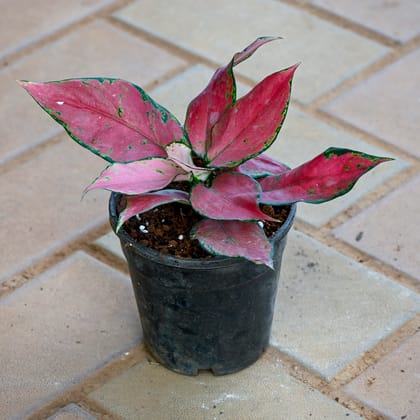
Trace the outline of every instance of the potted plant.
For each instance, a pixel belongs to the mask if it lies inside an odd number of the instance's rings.
[[[285,118],[289,103],[292,80],[297,65],[272,73],[237,101],[233,68],[248,58],[262,45],[277,38],[261,37],[233,57],[227,65],[218,69],[207,86],[188,106],[184,127],[167,109],[157,103],[141,88],[121,79],[101,78],[71,79],[44,83],[20,82],[41,107],[62,126],[75,141],[111,163],[87,189],[102,188],[112,191],[109,210],[112,228],[119,237],[129,267],[142,323],[145,343],[156,358],[167,367],[184,374],[197,374],[199,369],[210,369],[216,374],[232,373],[256,361],[268,344],[283,250],[295,214],[296,202],[322,203],[342,195],[351,189],[359,177],[377,165],[391,159],[340,148],[331,148],[307,162],[293,169],[262,154],[274,142]]]

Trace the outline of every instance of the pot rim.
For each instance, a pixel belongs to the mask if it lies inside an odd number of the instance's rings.
[[[109,203],[109,219],[113,231],[119,238],[123,242],[127,243],[129,247],[133,248],[137,253],[147,258],[168,266],[181,267],[195,269],[206,269],[233,265],[238,264],[243,264],[245,258],[239,257],[215,256],[211,258],[183,258],[160,252],[154,249],[145,246],[133,240],[131,236],[122,229],[116,234],[116,227],[118,218],[117,203],[122,194],[111,192]],[[297,206],[295,202],[287,206],[291,207],[287,218],[274,235],[270,238],[270,242],[282,240],[288,233],[293,223],[296,213]],[[256,264],[250,261],[251,264]]]

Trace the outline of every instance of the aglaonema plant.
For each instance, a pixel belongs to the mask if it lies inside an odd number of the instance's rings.
[[[85,191],[101,188],[127,195],[127,205],[120,215],[117,230],[131,217],[168,203],[179,202],[190,206],[203,217],[189,234],[198,241],[210,254],[244,258],[273,267],[272,246],[259,221],[275,219],[261,211],[261,205],[282,206],[297,202],[320,203],[328,201],[347,193],[361,176],[379,164],[392,159],[369,155],[358,151],[332,147],[309,161],[293,169],[262,154],[274,141],[284,121],[289,104],[292,81],[297,65],[275,72],[264,79],[240,99],[236,99],[236,85],[233,68],[248,58],[262,45],[275,39],[274,37],[261,37],[233,57],[227,65],[217,70],[207,86],[188,106],[184,126],[165,108],[156,102],[141,88],[124,80],[108,78],[83,78],[40,83],[24,81],[19,82],[46,112],[63,127],[74,141],[111,163]],[[174,180],[189,183],[189,187],[182,190],[170,188]]]

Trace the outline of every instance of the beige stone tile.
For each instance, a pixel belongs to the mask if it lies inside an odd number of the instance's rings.
[[[109,193],[102,190],[88,193],[81,202],[82,192],[106,165],[105,161],[83,149],[64,134],[61,143],[53,145],[40,154],[0,176],[0,190],[4,199],[0,209],[0,241],[2,248],[0,255],[0,280],[29,265],[88,230],[107,220],[107,204]]]
[[[420,33],[420,3],[415,0],[368,0],[355,2],[351,0],[312,0],[312,3],[347,19],[399,41],[406,42]]]
[[[329,380],[342,369],[420,311],[420,297],[408,289],[346,257],[301,233],[291,231],[283,260],[282,271],[272,333],[272,344]]]
[[[16,84],[16,79],[26,79],[38,81],[56,80],[74,77],[93,77],[98,76],[122,78],[143,86],[152,83],[168,72],[185,64],[182,60],[103,21],[95,21],[53,43],[47,45],[0,72],[0,114],[9,123],[0,125],[0,162],[11,158],[18,153],[39,143],[63,129],[38,107],[21,87]]]
[[[348,148],[379,156],[388,156],[388,151],[372,146],[368,143],[313,118],[294,109],[292,103],[284,124],[277,139],[267,152],[268,155],[289,165],[295,167],[311,159],[331,146]],[[322,225],[372,191],[377,187],[385,183],[393,176],[409,165],[397,156],[397,160],[381,165],[370,172],[360,179],[352,190],[346,195],[329,202],[316,205],[299,202],[297,216],[309,224],[316,226]]]
[[[263,420],[270,419],[302,419],[306,418],[321,419],[359,418],[360,417],[331,400],[287,375],[281,362],[271,350],[254,365],[238,373],[221,377],[215,377],[205,371],[196,377],[189,377],[174,373],[156,364],[152,364],[145,360],[121,375],[110,380],[102,387],[93,392],[90,397],[111,412],[128,420],[136,420],[140,418],[161,420],[178,419],[210,420],[219,419]]]
[[[323,107],[329,113],[408,152],[420,157],[420,143],[417,138],[420,127],[418,116],[419,104],[418,93],[420,89],[420,49],[416,49],[411,53],[385,68],[350,90],[344,93],[334,100]]]
[[[0,57],[7,55],[35,42],[75,22],[107,5],[111,4],[113,0],[94,0],[84,1],[78,0],[70,2],[65,0],[57,0],[53,2],[46,0],[36,0],[36,3],[29,0],[20,0],[8,1],[6,0],[2,2],[2,12],[0,15]]]
[[[244,47],[258,36],[267,35],[282,35],[285,39],[264,47],[248,62],[238,66],[237,71],[257,81],[269,73],[302,61],[302,65],[297,72],[294,87],[294,95],[302,101],[309,102],[384,55],[387,49],[373,42],[297,9],[273,0],[249,0],[241,2],[227,2],[223,0],[185,0],[174,2],[158,0],[152,2],[136,1],[116,13],[116,17],[138,28],[221,64],[227,63],[233,54]]]
[[[420,257],[418,251],[420,232],[418,220],[420,209],[420,175],[413,179],[341,226],[334,230],[334,235],[361,250],[398,269],[412,276],[420,281]]]
[[[381,359],[376,365],[372,366],[363,373],[344,388],[351,396],[374,408],[385,415],[389,418],[397,420],[404,419],[417,419],[420,412],[420,402],[419,398],[420,392],[420,333],[417,334],[405,341],[401,346],[391,353]]]
[[[78,253],[0,300],[1,321],[0,326],[0,351],[2,363],[0,379],[0,403],[2,418],[27,418],[26,414],[38,408],[54,396],[72,386],[112,358],[128,350],[140,340],[141,330],[132,290],[128,278],[83,253]]]

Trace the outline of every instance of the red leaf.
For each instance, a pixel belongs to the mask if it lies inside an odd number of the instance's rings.
[[[169,189],[155,192],[142,194],[138,196],[131,196],[127,197],[127,204],[125,209],[120,214],[116,231],[120,229],[124,222],[136,215],[145,212],[161,205],[173,202],[180,202],[185,204],[189,204],[189,194],[186,192],[178,190],[170,190]]]
[[[195,153],[204,159],[207,150],[211,129],[226,109],[231,106],[235,99],[235,82],[232,71],[232,61],[228,66],[218,69],[205,89],[189,104],[186,115],[185,128],[192,147]]]
[[[191,195],[191,204],[196,211],[205,216],[213,219],[236,220],[275,220],[261,211],[258,206],[259,187],[257,182],[248,176],[235,172],[226,172],[217,176],[214,180],[212,185],[209,189],[202,183],[198,184],[192,188]]]
[[[203,248],[213,255],[221,255],[231,257],[242,257],[252,261],[252,262],[265,264],[273,269],[272,251],[272,247],[263,230],[256,223],[227,220],[218,220],[206,219],[197,223],[191,233],[191,237],[198,240]]]
[[[172,114],[152,100],[142,89],[128,82],[117,79],[71,79],[62,81],[43,83],[21,82],[21,84],[47,113],[65,128],[69,135],[79,143],[94,153],[111,162],[128,162],[150,157],[166,157],[164,147],[174,141],[185,141],[182,127]]]
[[[290,95],[292,77],[298,65],[278,72],[267,77],[257,85],[246,95],[237,101],[233,107],[224,113],[221,119],[213,128],[211,146],[207,152],[207,159],[211,167],[231,167],[236,166],[248,159],[261,153],[273,143],[281,127],[287,111]]]
[[[177,175],[186,173],[171,160],[160,158],[153,158],[129,163],[115,163],[106,168],[100,175],[86,190],[86,192],[94,189],[101,188],[130,195],[136,195],[161,189],[165,187],[177,177]]]
[[[263,178],[260,182],[263,191],[260,196],[260,202],[275,205],[279,205],[301,201],[313,203],[319,203],[331,200],[348,192],[362,175],[379,164],[393,159],[378,157],[347,149],[335,148],[329,148],[323,153],[311,160],[284,174]]]
[[[236,98],[236,91],[235,81],[232,68],[248,58],[262,45],[275,39],[275,37],[262,37],[257,39],[240,53],[236,53],[233,58],[227,66],[219,68],[215,73],[206,88],[195,98],[191,102],[188,107],[186,115],[185,126],[192,147],[195,153],[204,159],[209,145],[211,131],[213,127],[218,121],[223,113],[232,106]]]
[[[287,166],[271,158],[266,155],[262,154],[255,157],[245,162],[236,168],[235,169],[241,173],[245,174],[253,178],[255,178],[272,175],[277,175],[281,174],[290,170]]]

